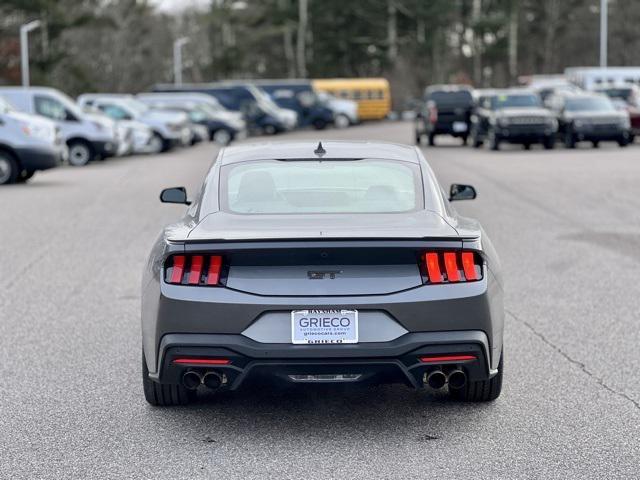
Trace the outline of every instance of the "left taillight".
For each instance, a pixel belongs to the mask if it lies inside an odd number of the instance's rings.
[[[476,281],[482,279],[482,258],[477,252],[466,250],[451,250],[449,251],[429,251],[424,253],[421,257],[421,270],[426,283],[433,284],[454,283]]]
[[[167,258],[165,265],[165,281],[171,284],[175,284],[199,286],[215,286],[220,285],[220,281],[223,264],[223,258],[219,255],[194,254],[190,255],[173,255]]]

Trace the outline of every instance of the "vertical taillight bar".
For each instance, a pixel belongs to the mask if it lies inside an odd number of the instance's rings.
[[[456,252],[444,252],[444,262],[447,276],[447,280],[451,282],[458,282],[461,280],[460,273],[458,269],[457,256]]]
[[[207,278],[207,285],[215,285],[219,282],[222,263],[222,256],[215,255],[210,257],[210,261]]]
[[[171,276],[169,282],[172,283],[181,283],[184,271],[185,257],[181,255],[175,255],[173,258],[173,263]]]
[[[188,278],[188,284],[195,285],[199,284],[202,271],[204,257],[200,255],[196,255],[191,258],[191,263],[190,270]]]
[[[432,283],[442,283],[443,279],[441,272],[439,263],[438,254],[434,252],[430,252],[425,254],[425,260],[429,281]]]
[[[474,257],[474,252],[462,252],[462,262],[464,274],[467,281],[472,281],[478,279],[478,275],[476,269]]]

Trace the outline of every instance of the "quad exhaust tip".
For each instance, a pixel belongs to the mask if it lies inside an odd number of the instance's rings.
[[[223,377],[219,373],[214,371],[206,372],[202,379],[202,383],[208,388],[212,390],[216,390],[222,386],[223,382]]]
[[[446,384],[447,378],[445,374],[440,369],[430,372],[427,376],[427,382],[430,387],[436,390],[442,388]]]
[[[202,378],[200,374],[194,371],[188,371],[183,374],[182,381],[184,387],[189,390],[193,390],[197,389],[202,382]]]
[[[449,373],[448,377],[448,381],[449,387],[454,389],[458,389],[462,388],[466,384],[467,378],[465,372],[461,370],[457,369]]]

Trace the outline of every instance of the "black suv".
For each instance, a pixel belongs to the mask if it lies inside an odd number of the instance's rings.
[[[443,134],[461,138],[466,145],[469,132],[470,117],[473,106],[472,88],[464,85],[438,85],[425,88],[424,102],[416,117],[415,132],[416,144],[420,144],[422,137],[427,134],[429,145],[433,146],[435,142],[435,136]]]
[[[473,146],[480,147],[486,140],[492,150],[498,150],[501,143],[522,144],[528,150],[533,143],[541,143],[547,149],[553,149],[558,126],[555,116],[548,110],[541,106],[540,98],[531,91],[520,89],[481,91],[477,96],[478,100],[471,118],[470,132]]]
[[[558,93],[549,100],[549,106],[557,115],[559,126],[559,133],[567,148],[575,148],[577,141],[590,141],[594,147],[598,147],[600,141],[615,141],[622,147],[629,144],[632,137],[629,116],[628,112],[617,110],[608,97],[604,95],[585,92],[581,93]]]

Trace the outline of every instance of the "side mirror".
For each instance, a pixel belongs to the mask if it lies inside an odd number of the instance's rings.
[[[471,200],[475,199],[477,195],[476,191],[474,187],[470,185],[452,184],[450,188],[449,201],[466,200]]]
[[[185,187],[176,187],[172,188],[168,188],[161,191],[160,198],[161,202],[165,203],[169,203],[190,205],[192,203],[187,198],[187,193]]]

